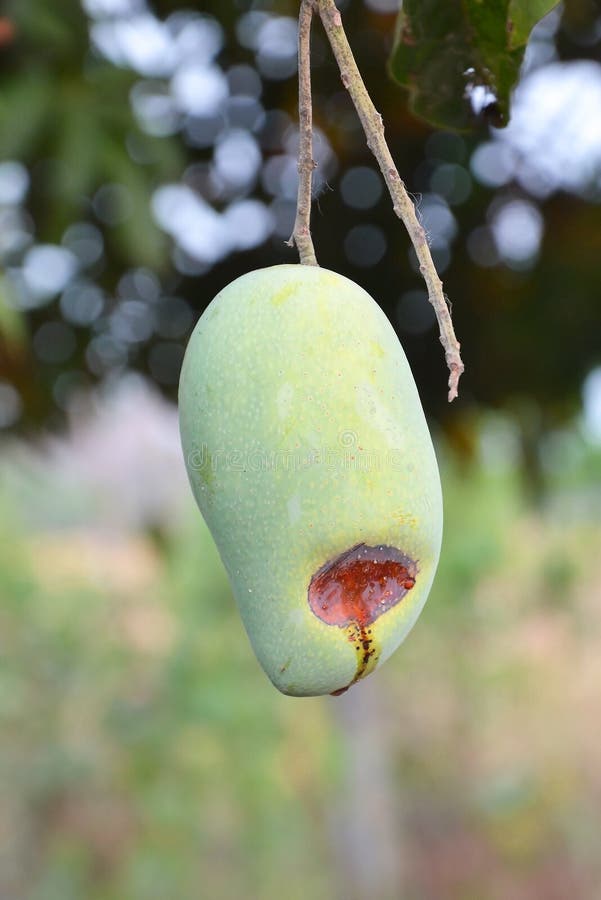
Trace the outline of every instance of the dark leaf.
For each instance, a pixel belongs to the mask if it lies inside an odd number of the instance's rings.
[[[533,25],[557,4],[557,0],[424,0],[405,0],[399,14],[395,43],[390,63],[391,74],[398,83],[410,91],[410,108],[418,116],[440,127],[461,130],[469,128],[481,112],[489,119],[487,111],[493,110],[494,125],[504,125],[508,122],[510,93],[517,80],[527,40]]]
[[[151,203],[152,191],[155,186],[153,171],[137,165],[130,158],[124,145],[119,142],[106,142],[103,148],[102,167],[112,184],[121,186],[126,206],[125,214],[120,222],[113,228],[113,237],[123,254],[137,265],[145,265],[160,271],[167,261],[168,242],[155,223],[151,211]]]
[[[0,158],[26,158],[37,150],[40,136],[52,116],[51,84],[41,71],[34,70],[20,77],[5,80],[0,98]]]
[[[10,280],[4,275],[0,273],[0,356],[13,357],[22,352],[27,342],[27,329],[23,314],[18,308]]]

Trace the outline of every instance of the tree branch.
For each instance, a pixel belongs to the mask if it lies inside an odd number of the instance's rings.
[[[315,0],[315,7],[319,14],[338,65],[343,85],[348,91],[363,126],[368,146],[376,158],[388,188],[396,215],[402,220],[408,232],[419,262],[420,270],[427,285],[429,301],[434,308],[439,325],[440,337],[449,371],[449,403],[458,396],[458,380],[465,369],[460,354],[460,345],[455,334],[448,306],[443,293],[442,284],[434,266],[424,229],[417,219],[415,208],[400,177],[385,139],[382,118],[375,108],[363,81],[344,31],[340,14],[333,0]]]
[[[298,47],[299,117],[299,152],[298,167],[299,179],[296,217],[292,235],[287,244],[291,246],[297,245],[301,264],[318,266],[310,231],[310,220],[312,196],[312,173],[316,165],[312,157],[312,114],[310,56],[310,34],[313,9],[313,0],[301,0],[299,16]]]

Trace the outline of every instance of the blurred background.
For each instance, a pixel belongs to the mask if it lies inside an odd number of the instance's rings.
[[[129,900],[261,897],[430,900],[593,900],[601,895],[601,610],[601,14],[594,0],[570,0],[547,16],[532,32],[508,127],[499,131],[477,116],[469,134],[438,131],[408,114],[406,95],[386,75],[398,4],[393,0],[350,0],[341,4],[347,31],[406,184],[414,196],[450,301],[466,367],[457,403],[446,404],[446,371],[434,321],[405,231],[396,219],[320,29],[314,24],[315,196],[313,234],[319,262],[364,285],[388,313],[408,355],[437,446],[445,496],[445,542],[436,586],[417,626],[393,660],[342,698],[299,700],[280,696],[261,673],[246,639],[212,541],[193,506],[181,458],[175,402],[181,359],[195,321],[219,289],[249,269],[297,260],[285,243],[292,229],[296,192],[296,3],[283,0],[181,3],[167,0],[7,0],[0,18],[0,897],[10,900]]]

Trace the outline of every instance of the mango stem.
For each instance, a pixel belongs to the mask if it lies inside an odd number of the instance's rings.
[[[449,374],[448,387],[448,397],[449,403],[457,397],[459,379],[465,368],[460,355],[460,345],[455,334],[448,303],[443,292],[442,284],[433,262],[425,231],[417,217],[415,207],[398,172],[385,139],[382,118],[376,109],[365,86],[351,49],[342,24],[341,16],[333,0],[314,0],[314,6],[320,17],[339,68],[342,82],[349,93],[362,125],[369,148],[375,156],[391,196],[394,212],[402,221],[409,235],[419,262],[420,271],[426,283],[429,301],[435,310]]]
[[[299,252],[300,264],[318,266],[310,231],[310,220],[312,196],[312,174],[316,164],[312,157],[312,109],[310,59],[310,34],[313,11],[313,0],[302,0],[299,15],[298,44],[299,123],[299,150],[298,167],[299,179],[296,216],[292,235],[287,243],[289,247],[296,245]]]

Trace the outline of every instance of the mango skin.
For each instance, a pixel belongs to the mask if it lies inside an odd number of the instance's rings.
[[[442,500],[437,462],[412,373],[391,324],[374,300],[350,279],[316,266],[281,265],[244,274],[221,291],[204,311],[192,335],[184,358],[179,389],[180,431],[192,491],[220,552],[246,629],[259,662],[274,685],[286,695],[309,696],[340,692],[387,659],[409,632],[427,599],[439,558],[442,535]],[[415,562],[415,585],[370,625],[373,654],[361,671],[355,629],[324,623],[309,607],[308,589],[314,574],[330,561],[359,544],[396,548]]]

